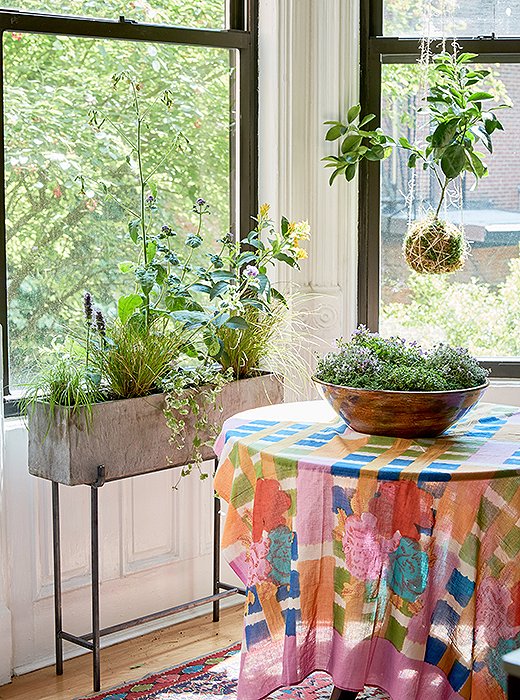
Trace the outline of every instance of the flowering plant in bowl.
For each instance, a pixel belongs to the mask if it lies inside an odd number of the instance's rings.
[[[338,340],[338,352],[330,352],[318,360],[314,379],[323,395],[338,413],[353,429],[366,433],[402,437],[431,437],[441,434],[468,411],[480,399],[488,385],[487,372],[465,348],[457,348],[441,343],[426,351],[417,344],[398,337],[384,338],[360,326],[348,341]]]

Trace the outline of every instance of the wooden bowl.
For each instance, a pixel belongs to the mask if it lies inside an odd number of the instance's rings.
[[[322,395],[345,422],[357,432],[392,437],[414,438],[423,437],[435,437],[441,434],[462,417],[479,401],[488,386],[489,382],[473,388],[457,390],[420,392],[416,391],[402,391],[370,390],[329,384],[313,377]]]

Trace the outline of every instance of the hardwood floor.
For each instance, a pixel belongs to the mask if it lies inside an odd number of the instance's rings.
[[[243,605],[238,605],[221,611],[220,623],[212,623],[210,615],[193,619],[102,650],[102,688],[108,688],[161,670],[212,651],[223,648],[242,638]],[[0,686],[0,700],[67,700],[91,693],[91,655],[87,654],[64,662],[64,676],[57,677],[52,666],[13,679],[11,684]]]

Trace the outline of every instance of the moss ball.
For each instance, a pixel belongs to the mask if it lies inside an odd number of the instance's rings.
[[[468,252],[468,245],[461,229],[450,223],[439,219],[430,217],[424,220],[417,221],[411,224],[407,232],[404,243],[404,256],[409,266],[417,272],[425,274],[436,274],[451,273],[463,268]]]

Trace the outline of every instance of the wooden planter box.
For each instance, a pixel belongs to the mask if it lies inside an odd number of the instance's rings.
[[[91,425],[87,428],[84,415],[71,416],[66,408],[57,408],[55,418],[49,423],[48,407],[43,403],[37,404],[29,416],[29,470],[31,474],[67,485],[92,484],[96,481],[98,466],[104,465],[106,481],[158,471],[167,467],[188,465],[192,457],[192,439],[196,416],[190,414],[181,417],[186,423],[185,445],[178,450],[170,442],[171,434],[163,414],[165,403],[164,393],[145,397],[104,402],[93,405]],[[283,385],[273,374],[265,374],[260,376],[231,382],[225,385],[214,406],[207,411],[210,424],[222,424],[224,420],[238,412],[283,401]],[[213,459],[215,455],[210,447],[202,447],[203,459]],[[209,435],[200,435],[204,442]]]

